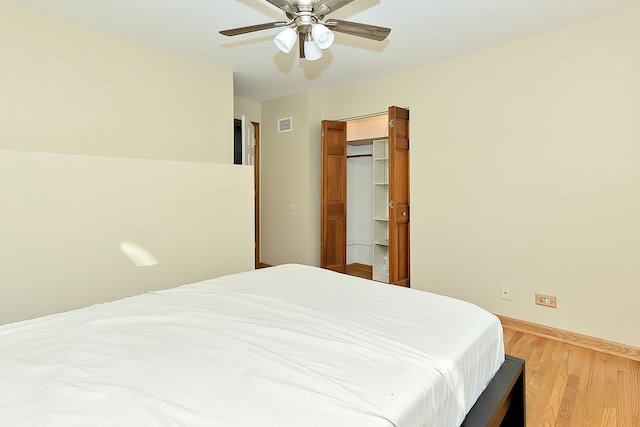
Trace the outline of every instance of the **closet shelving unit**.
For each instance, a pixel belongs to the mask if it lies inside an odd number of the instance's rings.
[[[373,195],[373,263],[372,274],[373,280],[389,283],[389,265],[388,261],[389,237],[389,179],[388,156],[388,139],[373,139]]]

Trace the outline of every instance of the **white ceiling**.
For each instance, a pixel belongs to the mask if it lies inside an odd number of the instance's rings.
[[[289,55],[279,52],[271,40],[279,31],[273,29],[232,37],[220,36],[219,30],[287,19],[278,9],[263,0],[0,0],[0,2],[171,53],[234,71],[235,95],[248,99],[267,100],[306,90],[324,90],[347,85],[354,81],[393,73],[400,69],[414,68],[471,52],[558,29],[576,23],[612,14],[640,6],[639,0],[356,0],[328,17],[389,27],[393,30],[383,43],[337,33],[334,44],[319,61],[311,62],[298,59],[297,46]]]

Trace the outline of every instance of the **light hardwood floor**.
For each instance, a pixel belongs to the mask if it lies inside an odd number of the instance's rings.
[[[528,426],[589,426],[640,427],[640,362],[595,351],[526,333],[504,328],[505,351],[509,354],[526,360],[525,368],[527,389],[526,400]]]

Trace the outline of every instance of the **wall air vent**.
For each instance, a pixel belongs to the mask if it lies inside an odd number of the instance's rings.
[[[292,131],[292,117],[288,117],[286,118],[282,118],[277,120],[277,132],[279,133],[288,132]]]

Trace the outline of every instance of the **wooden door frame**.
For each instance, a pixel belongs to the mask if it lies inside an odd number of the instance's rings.
[[[251,121],[254,128],[255,147],[254,152],[254,195],[255,229],[254,233],[255,245],[255,268],[260,268],[263,266],[261,262],[260,241],[260,230],[261,232],[260,223],[260,186],[260,123]]]
[[[399,148],[404,153],[389,153],[389,175],[396,175],[396,170],[405,170],[404,183],[394,182],[393,186],[389,183],[389,226],[390,249],[389,253],[390,261],[389,283],[402,286],[410,286],[410,224],[409,211],[410,207],[409,158],[409,109],[391,106],[387,112],[389,134],[388,132],[389,150]],[[344,265],[331,265],[327,260],[327,253],[337,253],[337,247],[330,251],[327,245],[328,238],[333,236],[327,226],[328,217],[327,212],[326,188],[327,174],[325,167],[327,143],[326,136],[328,123],[335,124],[343,123],[345,127],[348,120],[331,121],[322,120],[322,141],[321,192],[322,196],[321,219],[321,267],[339,271],[346,272],[346,197],[343,204],[345,221],[344,222]],[[403,121],[402,128],[407,133],[398,133],[394,121]],[[343,184],[346,193],[346,165],[345,163]],[[398,154],[399,165],[391,165]],[[338,239],[334,238],[331,242],[335,247]],[[345,132],[345,151],[344,155],[346,161],[346,129]],[[397,250],[391,251],[391,245],[395,245]],[[336,256],[332,258],[338,259],[342,257]],[[333,233],[338,236],[334,229]],[[334,223],[332,228],[336,228]]]

